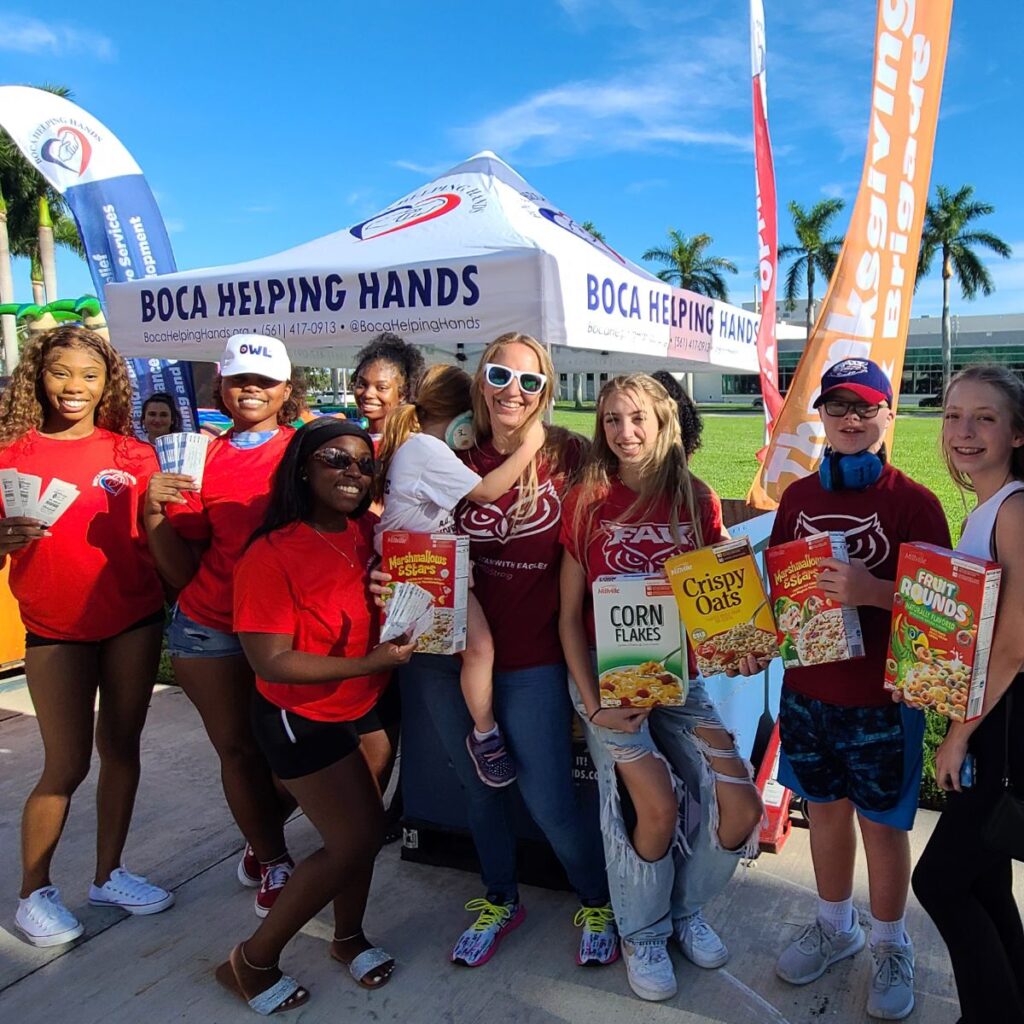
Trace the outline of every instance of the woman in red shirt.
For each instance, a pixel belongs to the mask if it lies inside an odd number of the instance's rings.
[[[173,895],[120,867],[140,774],[139,742],[155,680],[163,619],[163,594],[140,527],[141,497],[157,463],[152,448],[133,438],[130,386],[124,362],[105,338],[76,324],[50,330],[27,347],[0,404],[0,470],[5,471],[4,519],[0,519],[0,561],[11,560],[10,583],[26,627],[26,677],[44,747],[43,773],[26,802],[22,822],[23,880],[15,924],[34,946],[53,946],[74,940],[84,927],[61,902],[58,889],[51,884],[50,866],[74,793],[89,771],[94,731],[94,702],[100,694],[94,736],[102,765],[97,788],[97,865],[90,903],[119,906],[133,914],[153,914],[173,904]],[[16,515],[17,474],[27,474],[28,509]],[[63,483],[72,501],[55,522],[54,488]]]
[[[265,515],[273,475],[295,430],[288,424],[297,418],[303,402],[284,345],[276,339],[257,335],[234,335],[227,343],[215,392],[218,407],[232,418],[232,429],[209,443],[201,488],[188,476],[158,472],[153,476],[147,493],[145,524],[156,565],[169,587],[179,592],[166,639],[176,680],[199,711],[219,758],[226,801],[247,843],[236,872],[241,885],[256,888],[255,911],[264,917],[286,882],[292,867],[282,827],[292,806],[277,790],[269,768],[252,735],[247,708],[254,677],[234,631],[232,575],[245,544]]]
[[[229,961],[218,968],[217,978],[261,1014],[304,1004],[309,995],[277,967],[285,944],[329,902],[334,902],[335,932],[329,955],[346,965],[359,984],[374,989],[387,981],[394,966],[392,957],[365,939],[362,923],[375,858],[383,839],[384,813],[376,783],[360,750],[358,723],[375,705],[393,668],[409,659],[413,645],[378,643],[378,615],[365,586],[374,557],[373,525],[377,518],[368,512],[374,468],[372,441],[366,432],[350,421],[322,419],[304,426],[292,439],[276,473],[267,514],[235,572],[234,623],[257,680],[251,704],[253,730],[268,763],[323,838],[323,847],[297,866],[291,880],[258,930],[233,950]]]
[[[570,690],[585,726],[601,794],[602,826],[611,893],[631,987],[642,999],[663,1000],[676,994],[676,982],[666,940],[674,935],[686,957],[705,969],[723,965],[729,952],[702,916],[703,904],[725,886],[742,855],[756,853],[756,830],[763,811],[750,774],[705,690],[691,651],[688,656],[690,686],[685,705],[648,708],[602,708],[594,665],[594,624],[590,590],[598,576],[661,573],[667,557],[724,539],[720,502],[712,490],[690,475],[681,438],[677,406],[657,380],[639,373],[610,380],[599,394],[594,442],[580,482],[567,496],[562,526],[560,633],[570,673]],[[680,780],[689,793],[699,794],[700,814],[685,826],[680,821]],[[619,782],[627,789],[636,812],[636,826],[626,828],[619,798]]]

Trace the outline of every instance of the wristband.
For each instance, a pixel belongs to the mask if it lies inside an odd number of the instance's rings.
[[[597,713],[606,709],[602,706],[600,706],[588,716],[588,721],[592,723]]]

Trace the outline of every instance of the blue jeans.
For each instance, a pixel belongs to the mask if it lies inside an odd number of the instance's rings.
[[[581,901],[603,903],[608,901],[608,888],[597,821],[581,814],[572,784],[571,727],[573,710],[568,698],[564,663],[494,673],[494,711],[517,769],[519,790],[531,815],[551,845]],[[423,694],[425,704],[466,795],[469,826],[481,864],[482,878],[489,898],[495,902],[517,901],[516,840],[506,815],[508,791],[485,786],[477,776],[465,743],[473,724],[459,687],[460,665],[458,658],[418,653],[398,671],[402,688],[415,687]]]
[[[700,679],[692,680],[685,705],[655,707],[637,733],[614,731],[589,722],[578,689],[570,677],[570,694],[585,724],[588,747],[597,775],[601,799],[601,827],[607,862],[612,904],[620,934],[633,942],[670,938],[674,923],[693,914],[724,889],[742,856],[757,856],[757,829],[740,850],[724,850],[719,843],[716,780],[743,785],[747,782],[713,772],[708,756],[739,756],[736,750],[711,750],[695,732],[700,727],[726,730]],[[653,862],[642,860],[633,848],[623,817],[616,763],[634,761],[651,754],[666,763],[681,804],[676,841],[662,859]]]
[[[172,609],[170,622],[166,630],[167,647],[169,655],[173,658],[210,658],[231,657],[243,654],[243,650],[236,634],[222,632],[194,621],[183,612],[176,603]]]

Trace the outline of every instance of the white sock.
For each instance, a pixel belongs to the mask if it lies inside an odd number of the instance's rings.
[[[856,922],[856,914],[854,908],[852,896],[842,901],[832,902],[819,898],[818,919],[830,925],[838,932],[849,932],[854,926]]]
[[[870,946],[874,947],[882,942],[906,945],[911,941],[905,930],[905,918],[901,917],[897,920],[889,922],[877,920],[872,914],[871,921]]]
[[[474,726],[473,732],[474,739],[479,742],[487,738],[492,737],[498,734],[498,727],[496,723],[494,727],[486,732],[480,733]]]

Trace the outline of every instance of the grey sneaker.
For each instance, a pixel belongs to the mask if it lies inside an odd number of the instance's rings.
[[[871,1017],[887,1020],[901,1020],[910,1014],[915,1004],[913,988],[914,970],[914,951],[911,943],[904,944],[881,942],[871,948],[874,970],[868,998],[867,1011]]]
[[[792,943],[783,951],[776,964],[776,973],[784,980],[797,985],[806,984],[817,979],[833,964],[860,951],[865,946],[865,934],[858,921],[850,931],[838,932],[828,923],[816,919],[813,923],[805,927]]]
[[[626,966],[628,983],[635,994],[642,999],[649,1001],[660,1001],[672,998],[677,993],[677,984],[671,959],[668,953],[666,939],[634,942],[622,938],[622,951]]]

